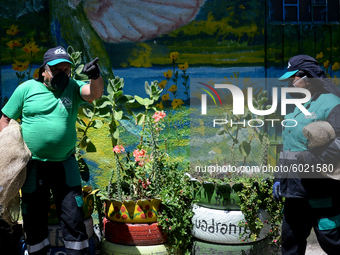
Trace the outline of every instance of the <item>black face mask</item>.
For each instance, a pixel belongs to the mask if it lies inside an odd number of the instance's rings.
[[[61,71],[54,76],[46,69],[45,69],[52,77],[50,84],[45,83],[48,87],[52,87],[53,89],[57,91],[61,91],[65,89],[67,86],[69,82],[69,77],[65,72]]]

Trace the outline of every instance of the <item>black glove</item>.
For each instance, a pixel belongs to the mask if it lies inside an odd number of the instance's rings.
[[[275,182],[273,186],[273,198],[274,200],[277,204],[281,202],[282,200],[282,198],[280,194],[280,182]]]
[[[85,65],[82,71],[84,73],[88,76],[89,79],[93,79],[94,80],[98,78],[99,78],[100,74],[100,69],[98,63],[99,59],[97,56],[94,60],[86,64]]]
[[[314,165],[316,163],[315,160],[315,156],[309,151],[303,151],[301,152],[297,154],[296,153],[296,157],[300,164],[305,164]]]

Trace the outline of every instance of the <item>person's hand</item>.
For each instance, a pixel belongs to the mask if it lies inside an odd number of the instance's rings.
[[[303,151],[301,152],[297,154],[296,153],[296,157],[300,164],[307,164],[311,165],[315,164],[315,161],[313,156],[311,152],[309,151]]]
[[[277,204],[281,202],[282,200],[280,193],[280,182],[275,182],[273,186],[273,198],[274,200]]]
[[[97,56],[95,59],[90,62],[86,64],[85,65],[82,71],[84,73],[88,76],[89,80],[90,79],[96,80],[95,79],[99,78],[100,74],[100,69],[98,63],[99,59]]]

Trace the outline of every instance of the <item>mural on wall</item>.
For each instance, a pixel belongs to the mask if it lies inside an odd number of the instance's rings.
[[[5,103],[16,87],[26,80],[37,76],[37,68],[41,65],[44,53],[47,49],[56,45],[73,46],[75,50],[82,51],[83,62],[87,62],[97,56],[103,74],[107,80],[115,75],[125,79],[124,93],[146,97],[143,83],[157,80],[159,87],[163,89],[160,99],[155,104],[157,108],[165,110],[169,116],[168,127],[165,131],[170,153],[189,156],[190,152],[189,139],[190,135],[189,104],[191,79],[203,78],[209,81],[221,79],[226,82],[240,79],[240,85],[249,78],[280,77],[290,56],[300,53],[308,54],[318,59],[331,78],[339,78],[340,49],[336,43],[339,37],[340,30],[338,24],[302,24],[291,22],[288,26],[272,18],[272,14],[280,4],[273,4],[268,0],[253,0],[249,1],[231,0],[227,1],[211,0],[47,0],[28,1],[18,0],[4,3],[4,8],[0,8],[1,34],[1,60],[0,107]],[[108,134],[104,133],[92,133],[93,139],[102,145],[98,152],[88,156],[92,169],[110,169],[113,163],[109,158],[113,148],[101,138]],[[131,123],[126,125],[126,136],[132,138],[138,130]],[[97,182],[104,186],[105,174]],[[199,128],[204,129],[204,125],[198,119]],[[277,134],[271,134],[279,141]],[[258,160],[250,158],[250,162]]]

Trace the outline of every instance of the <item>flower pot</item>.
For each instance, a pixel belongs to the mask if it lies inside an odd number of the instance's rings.
[[[126,200],[122,202],[116,200],[110,201],[112,200],[106,200],[105,205],[106,217],[110,220],[115,222],[132,223],[152,223],[157,222],[157,216],[161,206],[161,199],[155,199],[149,200],[143,199],[136,202],[131,200]]]
[[[194,205],[193,208],[194,215],[192,219],[193,224],[192,235],[198,239],[205,241],[214,243],[227,244],[235,244],[240,243],[240,234],[250,231],[244,228],[239,226],[239,222],[245,220],[243,213],[240,211],[233,211],[219,210],[207,208],[198,205]],[[271,226],[266,222],[265,225],[261,230],[258,240],[264,239],[269,231]],[[260,209],[259,217],[263,223],[268,219],[268,213],[264,210]],[[251,241],[245,240],[244,243],[247,243]]]
[[[136,246],[146,246],[162,244],[168,242],[165,234],[162,230],[158,223],[145,223],[141,224],[135,223],[136,224],[126,223],[114,222],[104,218],[103,222],[104,228],[104,234],[107,241],[118,244]]]
[[[199,189],[195,194],[195,198],[199,200],[197,204],[208,208],[224,210],[240,210],[240,198],[236,193],[242,189],[242,184],[234,184],[232,187],[228,184],[219,184],[215,185],[214,183],[208,182],[203,182]]]

